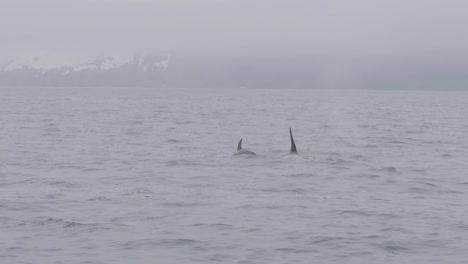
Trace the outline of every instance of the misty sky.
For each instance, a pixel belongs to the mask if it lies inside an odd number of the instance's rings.
[[[417,53],[432,54],[468,55],[468,1],[463,0],[254,0],[59,0],[2,0],[0,11],[0,60],[37,53],[63,53],[103,55],[130,54],[145,52],[162,52],[239,55],[262,54],[302,55],[329,54],[341,56],[353,56],[400,55]]]

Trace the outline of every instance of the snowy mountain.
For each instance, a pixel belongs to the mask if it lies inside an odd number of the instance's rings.
[[[166,70],[169,64],[170,56],[166,56],[144,55],[145,56],[123,57],[107,57],[91,59],[75,58],[70,57],[38,56],[23,58],[9,62],[0,69],[0,71],[5,72],[24,70],[31,70],[41,74],[45,74],[49,72],[60,72],[65,75],[72,73],[78,73],[87,70],[93,70],[102,72],[112,70],[131,65],[136,67],[144,72],[152,72],[160,70]]]
[[[162,77],[168,68],[171,60],[170,55],[138,55],[131,57],[113,57],[111,56],[98,58],[88,59],[81,57],[70,57],[48,56],[41,55],[14,60],[9,62],[2,67],[0,65],[0,85],[13,86],[83,86],[150,86],[154,85],[158,86],[163,85],[164,80]]]
[[[464,90],[468,89],[467,60],[460,58],[445,60],[424,58],[424,60],[394,60],[390,59],[368,62],[331,60],[306,57],[289,57],[279,56],[261,57],[250,54],[241,57],[237,56],[180,55],[176,56],[156,54],[145,54],[128,57],[112,56],[88,59],[81,57],[36,56],[12,61],[0,66],[0,86],[82,86],[169,87],[173,88],[182,87],[188,88],[207,87],[235,88],[240,87],[273,88],[337,88],[350,89],[354,88],[367,89],[457,89]]]

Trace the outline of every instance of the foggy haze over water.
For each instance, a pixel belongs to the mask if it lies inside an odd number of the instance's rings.
[[[273,0],[241,1],[209,0],[187,1],[112,0],[86,1],[52,0],[37,1],[23,0],[5,0],[0,11],[0,29],[3,41],[0,47],[0,71],[19,59],[42,57],[47,59],[63,57],[63,64],[70,64],[73,58],[93,60],[109,56],[131,56],[150,53],[163,54],[173,54],[183,58],[195,56],[203,69],[208,64],[218,63],[215,68],[230,68],[222,74],[236,78],[235,68],[263,67],[273,60],[278,64],[284,62],[286,73],[309,70],[317,77],[312,83],[301,76],[285,76],[297,82],[281,80],[286,85],[321,88],[368,88],[374,85],[378,88],[415,88],[462,89],[467,86],[466,74],[468,53],[468,17],[464,14],[468,7],[468,2],[459,0],[438,1],[434,0],[384,1],[281,1]],[[31,82],[21,82],[21,76],[0,76],[0,85],[27,85]],[[279,76],[277,72],[266,67],[261,69],[261,75]],[[238,86],[237,82],[222,79],[221,86]],[[111,86],[115,84],[100,81],[89,84]],[[240,86],[248,86],[249,80],[240,81]],[[47,82],[51,85],[62,85],[63,82]],[[244,64],[246,60],[253,62],[254,66]],[[224,65],[220,64],[219,59],[227,61]],[[250,86],[263,86],[254,82]],[[179,85],[166,82],[166,86]],[[212,71],[208,69],[204,74],[209,75]]]
[[[71,64],[75,59],[91,61],[108,56],[133,56],[137,54],[173,54],[177,58],[197,58],[189,63],[199,64],[200,79],[207,78],[206,84],[187,84],[188,87],[217,85],[229,87],[247,86],[258,87],[290,86],[308,88],[392,88],[464,89],[468,82],[466,75],[468,53],[467,2],[455,0],[444,1],[426,0],[392,1],[279,1],[275,0],[241,1],[212,0],[182,1],[117,0],[83,1],[54,0],[34,1],[23,0],[17,1],[5,0],[0,11],[0,29],[3,39],[0,49],[0,85],[64,85],[81,86],[87,82],[55,81],[56,77],[46,77],[46,81],[28,81],[24,73],[2,76],[1,70],[9,67],[18,60],[33,60],[39,56],[48,60],[62,57],[62,66]],[[252,76],[286,76],[275,85],[268,85],[245,78],[236,82],[231,80],[244,73],[237,73],[235,69],[242,69]],[[198,71],[184,65],[187,60],[174,60],[171,66],[186,67],[184,71],[193,72]],[[149,86],[176,86],[182,84],[171,82],[163,83],[160,78]],[[113,82],[93,81],[89,85],[114,86]],[[214,74],[230,76],[228,79],[212,80]],[[146,85],[146,83],[128,81],[130,86]],[[226,69],[220,73],[209,68]],[[270,69],[272,64],[277,64],[277,69]],[[287,74],[291,72],[300,72],[292,75]],[[182,74],[180,78],[190,78]]]
[[[168,52],[222,55],[260,54],[274,56],[278,54],[293,55],[315,55],[322,54],[344,56],[371,57],[383,55],[404,56],[408,53],[467,56],[468,34],[467,2],[459,0],[439,1],[435,0],[383,1],[362,0],[354,1],[306,1],[296,0],[288,1],[268,0],[246,1],[206,0],[190,1],[110,0],[88,1],[53,0],[34,1],[28,0],[5,0],[0,11],[0,29],[2,35],[1,59],[28,53],[66,53],[99,55],[106,54],[132,54],[136,52]]]

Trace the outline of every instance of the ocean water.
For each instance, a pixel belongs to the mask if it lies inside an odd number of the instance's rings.
[[[78,263],[96,264],[109,263],[269,263],[468,263],[468,92],[434,91],[384,91],[221,89],[202,90],[129,88],[0,88],[0,263]],[[244,147],[256,152],[258,156],[232,156],[241,137]],[[293,129],[299,156],[289,156],[289,126]]]

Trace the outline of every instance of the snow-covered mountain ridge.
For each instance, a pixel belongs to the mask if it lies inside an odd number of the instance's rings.
[[[171,55],[148,54],[125,57],[112,56],[93,58],[62,56],[50,56],[38,55],[14,60],[0,66],[0,86],[166,86],[167,81],[165,77],[170,64],[172,64]]]
[[[21,58],[11,61],[2,67],[0,71],[9,72],[9,71],[30,70],[35,71],[40,74],[45,74],[49,72],[60,73],[64,75],[72,73],[77,73],[88,70],[102,72],[130,66],[138,69],[144,72],[165,71],[169,65],[170,56],[152,55],[140,55],[128,57],[116,57],[112,56],[90,59],[86,59],[78,57],[63,57],[38,55],[36,56]]]
[[[411,60],[385,60],[365,63],[343,60],[330,60],[326,58],[273,56],[261,57],[250,54],[243,56],[215,56],[207,54],[180,54],[174,55],[146,54],[127,57],[111,56],[87,59],[83,57],[69,58],[46,56],[34,56],[29,58],[15,60],[0,66],[0,86],[80,86],[95,87],[99,86],[116,87],[177,87],[190,88],[221,87],[225,88],[248,87],[265,88],[360,89],[441,89],[468,90],[468,81],[466,71],[468,64],[465,60],[459,58],[443,61],[437,59]]]

